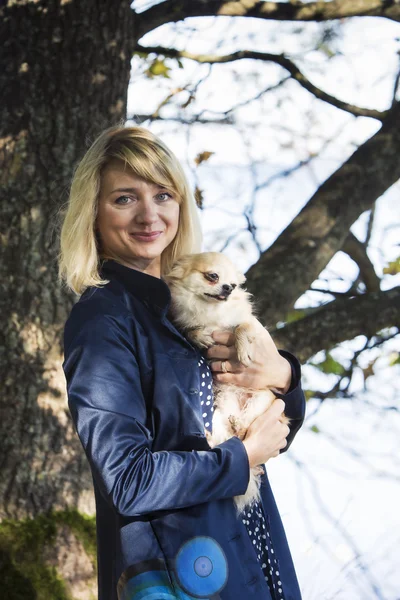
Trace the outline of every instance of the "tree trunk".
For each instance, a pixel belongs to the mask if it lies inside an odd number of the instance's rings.
[[[65,388],[62,370],[62,330],[74,298],[61,289],[57,280],[58,235],[56,226],[61,206],[66,201],[73,168],[85,150],[84,144],[104,128],[124,119],[134,36],[134,14],[125,0],[86,0],[34,2],[17,0],[0,9],[0,87],[2,91],[0,119],[1,239],[1,315],[3,323],[0,341],[1,380],[0,419],[0,517],[20,518],[72,506],[87,512],[93,512],[92,481],[84,454],[73,428],[65,398]]]

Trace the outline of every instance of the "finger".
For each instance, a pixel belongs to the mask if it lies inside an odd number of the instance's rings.
[[[278,416],[279,416],[284,412],[285,408],[285,403],[282,399],[278,398],[276,398],[271,405],[270,410]]]
[[[234,346],[219,345],[215,345],[210,347],[207,351],[207,358],[212,359],[219,359],[223,360],[230,359],[237,359],[236,350]]]
[[[235,342],[235,337],[233,333],[228,331],[224,331],[216,330],[212,332],[212,336],[214,340],[218,343],[223,344],[229,346],[234,346]]]
[[[213,373],[218,373],[220,372],[224,374],[231,373],[242,373],[244,369],[243,365],[237,361],[232,361],[227,360],[219,361],[220,360],[214,361],[214,360],[210,363],[210,367]]]
[[[242,382],[242,376],[239,372],[239,374],[235,373],[224,373],[220,372],[222,373],[213,373],[213,380],[217,382],[217,383],[221,383],[232,384],[237,386],[241,386]]]

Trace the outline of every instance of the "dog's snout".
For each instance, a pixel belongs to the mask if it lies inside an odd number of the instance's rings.
[[[233,288],[234,287],[228,284],[223,284],[222,287],[223,292],[227,294],[230,294],[232,292]]]

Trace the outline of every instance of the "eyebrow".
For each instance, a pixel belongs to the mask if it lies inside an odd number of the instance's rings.
[[[134,187],[118,188],[117,188],[111,191],[108,195],[110,195],[116,192],[123,192],[127,193],[131,192],[135,192],[139,191],[139,188],[132,186]],[[153,184],[159,189],[169,189],[164,186],[157,184]]]

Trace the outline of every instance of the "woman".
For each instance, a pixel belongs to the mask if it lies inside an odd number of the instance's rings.
[[[211,372],[199,350],[191,345],[167,319],[170,292],[162,277],[180,255],[199,251],[201,238],[196,207],[182,168],[173,153],[152,133],[141,127],[112,128],[101,134],[86,153],[74,174],[69,203],[61,233],[60,275],[75,292],[82,295],[71,311],[64,331],[65,371],[70,411],[92,471],[96,503],[99,600],[179,599],[266,600],[273,598],[297,600],[301,597],[288,545],[266,473],[262,477],[261,492],[262,502],[242,518],[237,518],[232,497],[246,492],[250,466],[261,464],[288,447],[304,419],[304,397],[300,385],[300,364],[290,353],[277,350],[268,333],[258,341],[254,362],[246,369],[238,362],[229,332],[214,332],[215,345],[207,353],[214,378],[250,387],[270,387],[285,400],[277,399],[269,410],[253,422],[243,442],[235,436],[211,450],[206,441],[204,426],[205,405],[212,401]],[[279,420],[283,410],[292,420],[290,429]]]

